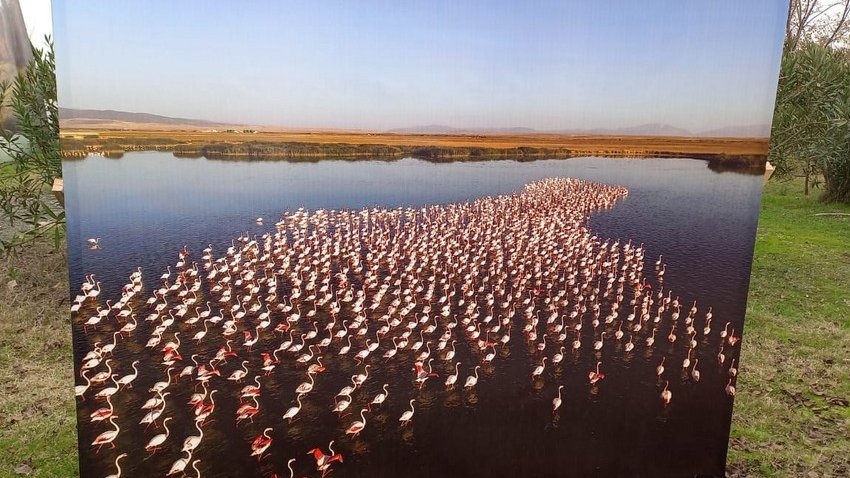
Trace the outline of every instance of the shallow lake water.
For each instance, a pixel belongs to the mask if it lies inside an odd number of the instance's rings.
[[[518,327],[492,370],[486,371],[474,391],[448,390],[441,384],[451,364],[435,361],[440,377],[417,393],[417,411],[411,426],[399,427],[398,420],[413,395],[392,390],[410,390],[412,362],[373,361],[372,376],[344,419],[331,412],[332,396],[363,368],[333,355],[337,342],[324,353],[327,370],[305,401],[302,413],[290,424],[280,416],[296,402],[292,390],[306,375],[282,364],[262,385],[261,411],[252,422],[234,423],[238,389],[251,382],[232,384],[223,379],[240,365],[241,356],[223,365],[214,419],[204,426],[204,438],[192,457],[204,476],[290,476],[285,464],[292,457],[297,475],[318,476],[308,450],[334,440],[345,461],[333,466],[332,476],[440,477],[453,476],[647,476],[723,476],[732,402],[725,392],[726,369],[717,366],[718,341],[701,344],[696,355],[704,365],[699,383],[679,374],[688,347],[684,340],[671,344],[661,338],[653,349],[639,343],[631,354],[622,353],[623,344],[609,339],[601,352],[607,378],[593,387],[586,380],[599,355],[592,348],[593,329],[587,325],[581,333],[586,345],[546,371],[542,381],[528,381],[534,359]],[[415,159],[301,162],[182,159],[165,152],[129,153],[120,159],[93,157],[64,163],[72,298],[89,272],[102,282],[101,302],[119,297],[129,275],[140,265],[145,285],[140,307],[185,245],[196,262],[208,244],[220,255],[236,237],[274,232],[274,224],[286,211],[410,207],[457,203],[520,192],[525,184],[547,178],[574,178],[627,187],[629,195],[611,208],[592,213],[587,224],[596,236],[645,246],[647,277],[655,281],[654,262],[661,253],[667,266],[663,287],[681,298],[684,309],[697,299],[702,317],[705,306],[713,307],[715,336],[727,321],[741,334],[762,180],[761,176],[714,172],[701,160],[580,158],[558,160],[433,163]],[[142,403],[153,395],[146,390],[165,376],[160,353],[143,348],[153,326],[140,320],[148,314],[142,309],[136,335],[116,346],[112,363],[119,376],[131,372],[130,362],[140,360],[140,375],[133,387],[119,390],[113,401],[121,430],[115,446],[95,452],[89,443],[111,425],[103,422],[89,424],[89,416],[103,401],[78,399],[81,469],[85,477],[114,473],[113,461],[120,452],[129,453],[121,464],[128,476],[164,475],[180,454],[183,438],[196,432],[187,400],[194,390],[188,379],[171,387],[164,416],[171,416],[169,441],[151,458],[142,448],[158,430],[140,425]],[[346,437],[344,429],[386,382],[391,392],[383,407],[367,414],[368,428],[357,438]],[[74,320],[75,367],[96,341],[112,342],[111,327],[83,333],[82,317]],[[668,357],[673,402],[664,408],[654,370],[661,356]],[[250,456],[250,442],[267,427],[275,429],[268,457],[260,462]],[[192,350],[211,358],[223,340],[197,350],[186,340],[178,370],[188,363]],[[550,401],[564,384],[562,409],[553,415]],[[473,364],[472,351],[458,349],[459,360]],[[89,250],[85,239],[99,237],[100,249]],[[727,362],[738,355],[739,346],[727,348]],[[183,328],[181,337],[188,339],[197,329]],[[393,347],[383,342],[376,355]],[[271,342],[255,352],[273,350]]]

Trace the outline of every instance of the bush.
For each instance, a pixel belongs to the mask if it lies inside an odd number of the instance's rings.
[[[16,119],[16,133],[3,129],[0,150],[12,159],[0,165],[0,209],[14,232],[9,237],[0,237],[0,252],[7,252],[39,238],[51,237],[58,248],[65,233],[65,212],[51,194],[52,183],[62,175],[59,142],[59,122],[56,96],[55,63],[53,45],[48,38],[48,48],[44,51],[33,48],[33,60],[17,76],[14,82],[0,84],[0,104],[8,105]]]
[[[810,182],[823,177],[824,200],[850,202],[850,63],[841,53],[815,43],[809,43],[796,50],[786,52],[782,61],[772,135],[770,159],[777,167],[777,173],[781,176],[801,175],[805,177],[807,195]]]

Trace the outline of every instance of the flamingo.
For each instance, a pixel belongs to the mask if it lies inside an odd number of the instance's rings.
[[[140,407],[143,410],[148,410],[160,407],[164,402],[164,397],[170,394],[170,392],[160,393],[162,392],[157,392],[157,396],[149,399]]]
[[[455,347],[456,341],[452,339],[452,344],[451,342],[452,349],[446,353],[444,359],[448,361],[452,360],[454,358],[456,351]]]
[[[147,424],[146,429],[151,423],[155,424],[156,420],[161,416],[165,409],[166,405],[164,397],[170,394],[170,392],[166,392],[161,394],[159,404],[160,408],[155,408],[155,407],[142,418],[139,423],[142,424]]]
[[[601,350],[604,344],[604,339],[605,333],[604,331],[601,335],[599,340],[594,342],[594,350]]]
[[[672,392],[668,389],[669,385],[669,380],[665,382],[665,386],[661,394],[661,398],[662,398],[665,407],[669,404],[672,398]]]
[[[553,412],[557,411],[560,407],[562,403],[561,392],[564,387],[564,385],[560,385],[558,388],[558,393],[557,397],[552,400],[553,408]]]
[[[411,399],[409,402],[411,409],[404,412],[399,419],[402,425],[403,426],[409,424],[413,417],[415,411],[414,406],[415,399]]]
[[[125,386],[128,388],[132,388],[132,382],[135,381],[138,376],[138,372],[137,365],[141,362],[138,360],[134,360],[131,365],[134,371],[132,374],[128,374],[122,377],[117,380],[117,384],[120,386]]]
[[[112,415],[109,419],[110,424],[115,427],[115,429],[106,431],[97,436],[94,440],[91,445],[93,446],[97,446],[97,453],[104,444],[110,444],[113,449],[115,447],[114,442],[120,431],[119,425],[114,422],[116,415]]]
[[[192,452],[189,452],[186,458],[181,457],[174,461],[169,471],[166,476],[171,476],[183,473],[186,467],[191,460],[192,456]]]
[[[148,390],[151,392],[161,392],[165,390],[171,383],[171,373],[174,367],[169,366],[166,371],[167,377],[167,381],[163,381],[157,382]]]
[[[240,383],[248,373],[247,365],[249,361],[245,360],[241,362],[241,370],[237,370],[233,371],[227,379],[228,380]]]
[[[694,381],[697,382],[700,380],[700,372],[697,368],[698,362],[698,358],[694,360],[694,364],[691,373],[691,375]]]
[[[283,416],[283,419],[287,419],[291,423],[292,419],[299,413],[302,407],[301,399],[302,395],[300,393],[296,398],[296,400],[298,405],[296,407],[292,407],[287,410]]]
[[[128,456],[128,454],[126,453],[122,453],[116,457],[114,461],[114,465],[117,469],[115,474],[111,474],[106,476],[105,478],[120,478],[122,473],[122,471],[119,462],[122,459]]]
[[[565,349],[562,345],[557,353],[553,355],[552,360],[552,364],[556,364],[560,363],[563,359],[564,357]]]
[[[103,317],[99,315],[98,315],[90,317],[86,322],[83,323],[84,329],[84,334],[88,333],[87,330],[87,326],[91,326],[96,329],[97,325],[99,324]]]
[[[428,378],[438,376],[437,374],[432,372],[431,364],[434,360],[432,357],[428,362],[429,370],[425,371],[420,362],[416,362],[414,370],[417,372],[416,382],[419,383],[419,387],[421,390]]]
[[[353,385],[344,387],[337,395],[337,396],[344,395],[350,395],[357,388],[358,384],[356,375],[354,375],[350,377]]]
[[[312,455],[316,461],[317,469],[321,470],[321,469],[326,463],[328,458],[334,454],[332,446],[335,441],[331,440],[328,446],[330,451],[330,455],[326,455],[320,448],[314,448],[307,452],[308,455]],[[290,462],[295,460],[293,458]]]
[[[236,422],[238,423],[243,420],[246,419],[250,420],[253,424],[253,417],[260,412],[260,407],[256,395],[250,398],[253,402],[253,404],[249,403],[244,403],[239,406],[236,411]]]
[[[456,362],[455,365],[455,373],[453,374],[448,375],[445,382],[446,388],[449,389],[453,387],[457,380],[459,375],[459,366],[462,362]]]
[[[341,453],[335,453],[332,447],[334,441],[330,441],[329,446],[330,455],[326,455],[320,450],[314,449],[307,453],[313,453],[317,463],[317,470],[322,471],[322,477],[324,478],[330,470],[330,468],[335,461],[343,462],[343,457]]]
[[[733,379],[731,378],[730,378],[725,388],[726,393],[731,397],[735,397],[736,391],[735,387],[732,383]]]
[[[118,376],[114,374],[110,377],[113,382],[114,386],[112,387],[107,387],[99,391],[95,396],[97,398],[105,398],[115,394],[119,390],[119,386],[115,378]]]
[[[262,459],[263,454],[269,447],[271,445],[272,439],[268,434],[273,430],[271,427],[268,427],[263,430],[262,434],[258,435],[253,441],[251,445],[252,451],[251,456],[257,456],[258,461]]]
[[[201,423],[203,425],[206,419],[214,412],[215,408],[214,396],[219,390],[214,390],[209,394],[210,402],[209,406],[202,403],[197,404],[195,410],[196,417],[196,421]]]
[[[129,335],[136,330],[137,326],[136,314],[131,314],[128,321],[122,327],[118,332],[122,337],[125,333]]]
[[[350,351],[351,347],[351,337],[350,334],[347,338],[347,345],[341,347],[339,351],[338,350],[338,355],[345,355]]]
[[[533,381],[537,377],[541,376],[544,370],[545,366],[545,362],[548,357],[543,357],[540,365],[536,366],[531,375]]]
[[[727,342],[728,342],[730,346],[732,346],[736,345],[739,340],[740,342],[740,337],[735,335],[734,336],[735,330],[733,326],[730,333],[727,338]]]
[[[193,341],[194,339],[198,345],[206,335],[208,332],[208,323],[212,321],[210,319],[206,319],[203,321],[203,325],[204,329],[202,331],[198,331],[192,338]]]
[[[723,339],[727,337],[729,328],[731,326],[731,322],[727,322],[724,328],[720,333],[720,338]]]
[[[198,435],[189,436],[184,439],[183,446],[181,452],[193,452],[197,447],[200,443],[203,438],[203,431],[201,427],[199,421],[195,421],[195,426],[198,432]]]
[[[358,386],[363,384],[368,377],[369,375],[369,371],[370,365],[366,365],[364,369],[364,373],[363,374],[359,374],[355,376],[355,382]]]
[[[358,436],[361,431],[365,428],[366,424],[366,420],[364,414],[368,410],[364,407],[360,412],[360,416],[361,420],[352,422],[352,423],[348,428],[345,433],[354,437]]]
[[[634,345],[631,334],[629,340],[625,345],[624,348],[625,352],[630,352],[634,349]]]
[[[90,418],[92,422],[101,421],[108,419],[113,414],[114,410],[113,406],[111,402],[111,396],[107,396],[106,399],[108,407],[98,409],[90,414]]]
[[[538,344],[537,345],[537,350],[540,352],[544,351],[546,346],[546,337],[545,333],[542,337],[542,342]]]
[[[350,395],[346,394],[340,394],[335,397],[336,402],[333,410],[339,414],[346,410],[351,404],[353,400]],[[337,397],[339,397],[342,396],[343,398],[337,401]]]
[[[89,298],[95,299],[100,295],[101,291],[101,283],[99,280],[96,284],[95,288],[90,289],[86,296]]]
[[[314,374],[308,372],[308,377],[311,382],[302,382],[296,389],[296,393],[299,395],[304,395],[312,391],[314,384]]]
[[[647,347],[652,347],[654,343],[656,331],[658,329],[653,328],[651,336],[646,338],[646,343]]]
[[[108,354],[112,356],[112,352],[117,344],[117,339],[121,332],[113,332],[113,342],[105,345],[101,349],[101,354],[104,355]],[[110,360],[107,360],[107,364],[109,364]]]
[[[145,450],[152,454],[156,452],[161,445],[165,442],[169,435],[169,430],[167,426],[167,422],[172,419],[172,417],[168,417],[163,420],[162,424],[165,430],[165,434],[158,434],[151,438],[147,445],[145,445]]]
[[[481,366],[476,366],[474,369],[474,376],[468,376],[465,381],[464,388],[474,388],[478,381],[478,370]]]
[[[258,375],[254,377],[254,381],[256,385],[247,385],[241,389],[240,394],[240,398],[248,398],[255,397],[260,395],[261,386],[260,382],[260,378]]]
[[[605,374],[600,372],[600,368],[602,361],[596,363],[596,370],[588,372],[588,378],[591,384],[594,384],[600,380],[605,379]]]
[[[370,403],[369,407],[371,410],[371,405],[380,405],[385,401],[388,396],[388,392],[387,390],[388,384],[384,383],[382,388],[383,392],[376,395]]]
[[[91,382],[87,376],[88,370],[84,370],[82,373],[82,378],[86,381],[86,385],[75,385],[75,397],[84,397],[85,392],[90,388]]]
[[[689,349],[686,357],[683,361],[682,366],[683,370],[688,368],[689,367],[691,362],[690,359],[692,349]]]

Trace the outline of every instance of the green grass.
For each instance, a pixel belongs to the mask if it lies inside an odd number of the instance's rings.
[[[66,255],[48,245],[36,244],[16,256],[0,260],[0,476],[16,476],[16,468],[27,462],[32,468],[32,477],[69,477],[78,475],[71,355],[70,325],[68,315]],[[8,284],[13,280],[18,284],[13,287]]]
[[[821,476],[850,476],[850,408],[845,400],[850,399],[850,216],[815,216],[824,212],[850,213],[850,206],[820,203],[814,196],[803,196],[801,182],[772,182],[766,188],[763,198],[750,289],[737,398],[734,411],[729,460],[732,474],[792,477]]]
[[[850,217],[813,216],[821,212],[850,213],[850,206],[821,204],[813,197],[803,197],[801,183],[771,182],[765,190],[755,255],[729,457],[729,475],[781,477],[850,476],[850,409],[840,401],[850,399]],[[78,474],[77,463],[70,333],[68,317],[66,256],[47,245],[37,244],[16,257],[0,260],[0,476],[16,476],[15,468],[26,462],[32,465],[32,477],[69,477]],[[19,284],[12,289],[6,284],[13,279]]]

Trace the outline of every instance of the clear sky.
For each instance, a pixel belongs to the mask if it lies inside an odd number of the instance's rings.
[[[20,0],[19,2],[27,31],[31,41],[36,47],[42,49],[46,47],[45,40],[45,35],[52,35],[51,8],[51,4],[50,0]]]
[[[355,128],[377,130],[431,124],[470,128],[528,127],[542,130],[627,127],[646,123],[664,123],[696,132],[737,125],[770,124],[787,9],[787,0],[505,1],[289,1],[53,0],[60,106],[77,108],[110,109],[230,122],[298,127]]]

